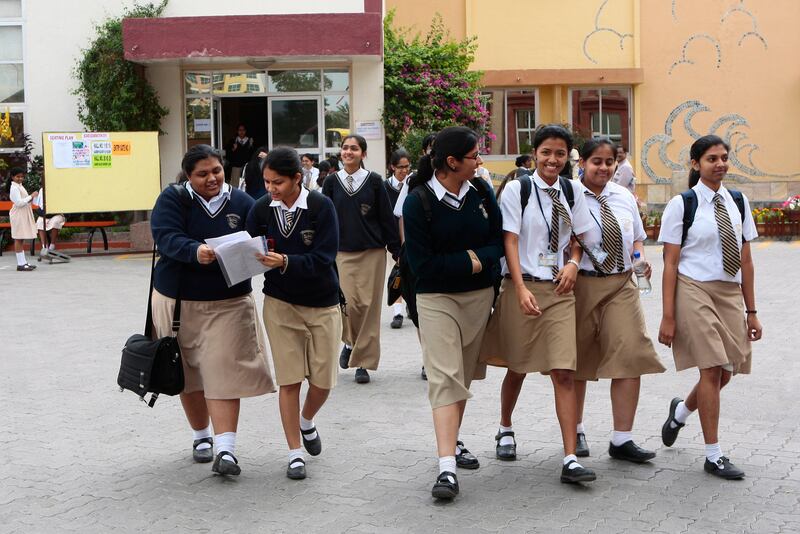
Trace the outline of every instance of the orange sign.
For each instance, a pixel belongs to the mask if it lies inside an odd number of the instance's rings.
[[[112,156],[130,156],[131,152],[131,143],[124,141],[113,141],[112,148]]]

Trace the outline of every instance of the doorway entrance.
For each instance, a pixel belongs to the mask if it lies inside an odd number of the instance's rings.
[[[254,140],[253,148],[268,145],[269,138],[267,124],[268,120],[267,101],[266,97],[229,97],[221,98],[217,97],[214,102],[215,114],[215,147],[229,152],[232,142],[237,134],[237,128],[239,124],[245,124],[247,135]]]

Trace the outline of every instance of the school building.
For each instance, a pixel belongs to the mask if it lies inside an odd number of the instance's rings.
[[[123,41],[126,59],[141,65],[169,113],[160,126],[165,133],[159,140],[162,184],[175,180],[183,153],[192,144],[205,143],[222,148],[235,137],[237,124],[244,123],[256,146],[290,145],[302,153],[325,154],[336,151],[343,135],[357,131],[369,139],[367,165],[378,170],[385,168],[385,139],[380,121],[383,104],[383,6],[381,0],[238,0],[229,3],[216,0],[170,0],[160,19],[128,19],[123,22]],[[10,136],[0,135],[0,157],[19,148],[23,132],[31,134],[40,153],[42,132],[80,131],[72,70],[95,35],[94,26],[110,16],[117,17],[135,1],[106,2],[101,0],[0,0],[0,122],[8,115]]]
[[[491,109],[490,131],[497,137],[487,146],[487,168],[503,174],[513,167],[513,157],[529,150],[532,130],[541,123],[566,123],[583,136],[606,136],[628,147],[638,180],[637,195],[653,204],[661,204],[686,186],[688,149],[694,138],[715,132],[731,144],[729,179],[755,202],[780,201],[800,192],[800,93],[800,62],[796,60],[800,37],[794,26],[800,19],[800,3],[796,0],[492,0],[386,0],[386,9],[396,9],[395,24],[426,32],[433,14],[440,13],[453,38],[477,37],[478,50],[472,69],[483,71],[483,81]]]

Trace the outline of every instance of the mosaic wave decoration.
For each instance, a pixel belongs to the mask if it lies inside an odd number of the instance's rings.
[[[620,50],[624,52],[625,46],[625,40],[634,38],[632,33],[623,33],[609,26],[602,26],[601,19],[604,10],[608,4],[610,0],[603,0],[597,10],[594,21],[594,29],[586,35],[583,44],[583,54],[588,60],[595,64],[599,63],[597,59],[591,55],[588,49],[591,39],[599,34],[610,33],[616,37],[619,41]]]

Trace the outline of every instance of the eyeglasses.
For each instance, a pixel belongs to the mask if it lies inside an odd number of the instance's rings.
[[[467,155],[463,156],[463,159],[470,159],[475,160],[477,161],[479,159],[480,155],[481,154],[477,153],[473,156],[469,156]]]
[[[410,165],[395,165],[394,168],[397,169],[409,169],[410,167]]]

